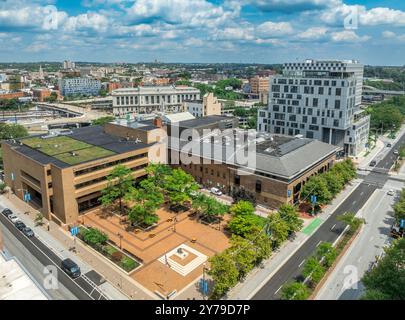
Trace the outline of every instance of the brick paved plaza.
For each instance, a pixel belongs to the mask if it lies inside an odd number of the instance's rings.
[[[84,225],[94,227],[104,231],[117,246],[121,244],[122,248],[138,258],[143,265],[131,273],[130,276],[152,292],[158,292],[163,295],[167,295],[175,290],[179,292],[194,282],[202,275],[204,262],[198,259],[197,252],[208,258],[229,247],[229,237],[222,231],[230,216],[225,216],[220,226],[221,232],[217,223],[209,226],[196,221],[193,217],[189,217],[189,211],[176,214],[162,207],[156,212],[160,218],[157,226],[148,231],[133,228],[124,216],[122,219],[119,215],[111,213],[104,209],[91,212],[82,217]],[[196,253],[186,251],[187,256],[183,260],[174,254],[166,257],[175,263],[165,263],[165,255],[183,244],[197,251]],[[189,264],[190,269],[186,275],[181,275],[173,264],[178,265],[181,269]],[[174,228],[174,219],[177,215],[177,221]]]

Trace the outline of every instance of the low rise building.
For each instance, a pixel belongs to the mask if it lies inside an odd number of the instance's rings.
[[[188,101],[184,102],[184,109],[191,113],[193,116],[198,117],[202,117],[214,115],[221,115],[221,103],[218,102],[218,100],[213,93],[208,93],[206,94],[205,94],[202,100],[189,102]]]
[[[117,164],[121,164],[132,170],[134,178],[141,178],[146,174],[145,169],[149,162],[166,162],[165,155],[166,146],[162,147],[163,142],[158,142],[158,131],[163,130],[151,122],[132,124],[124,121],[100,126],[92,126],[75,129],[71,135],[41,136],[30,137],[24,139],[3,141],[2,146],[3,159],[5,176],[4,181],[20,199],[26,199],[26,194],[30,195],[30,204],[36,208],[48,219],[62,225],[75,223],[80,215],[91,209],[100,205],[101,192],[108,184],[107,176]]]
[[[183,101],[193,101],[200,100],[200,91],[192,87],[184,86],[155,86],[153,87],[124,88],[113,91],[113,114],[116,116],[121,116],[129,114],[146,114],[156,112],[177,112],[182,110]]]

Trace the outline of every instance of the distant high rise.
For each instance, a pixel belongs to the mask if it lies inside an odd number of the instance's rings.
[[[301,135],[307,138],[312,138],[342,147],[346,154],[355,156],[364,149],[368,141],[370,118],[360,107],[362,92],[364,66],[357,61],[352,60],[346,61],[340,61],[332,60],[324,61],[306,60],[305,62],[284,64],[283,75],[270,76],[270,90],[268,108],[259,112],[258,123],[258,130],[267,132],[294,136]]]
[[[63,63],[63,69],[74,69],[75,67],[75,62],[69,61],[70,60],[65,60]]]

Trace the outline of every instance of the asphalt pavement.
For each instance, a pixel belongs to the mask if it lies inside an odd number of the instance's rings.
[[[105,296],[101,293],[93,283],[84,275],[80,276],[79,278],[73,279],[60,269],[62,258],[60,257],[51,250],[35,236],[30,238],[26,237],[22,232],[18,230],[10,220],[2,214],[0,214],[0,221],[3,225],[15,238],[18,241],[44,266],[52,266],[56,268],[57,272],[57,280],[75,296],[78,300],[106,300]]]
[[[341,222],[337,221],[337,217],[347,212],[357,213],[365,204],[371,196],[377,189],[382,188],[389,178],[388,173],[389,169],[394,165],[396,158],[393,154],[393,150],[399,150],[401,145],[405,144],[405,136],[404,133],[398,141],[385,156],[367,176],[365,176],[363,181],[350,195],[315,232],[290,258],[257,293],[253,296],[252,300],[275,300],[280,299],[280,290],[283,285],[291,281],[300,279],[305,260],[313,254],[320,243],[325,242],[335,242],[344,230],[344,226]]]

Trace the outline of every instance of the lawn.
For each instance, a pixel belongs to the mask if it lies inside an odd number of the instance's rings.
[[[73,165],[84,162],[112,155],[116,154],[115,153],[106,149],[85,143],[66,136],[59,136],[45,139],[37,137],[32,138],[22,139],[21,142],[30,147],[71,165]]]

